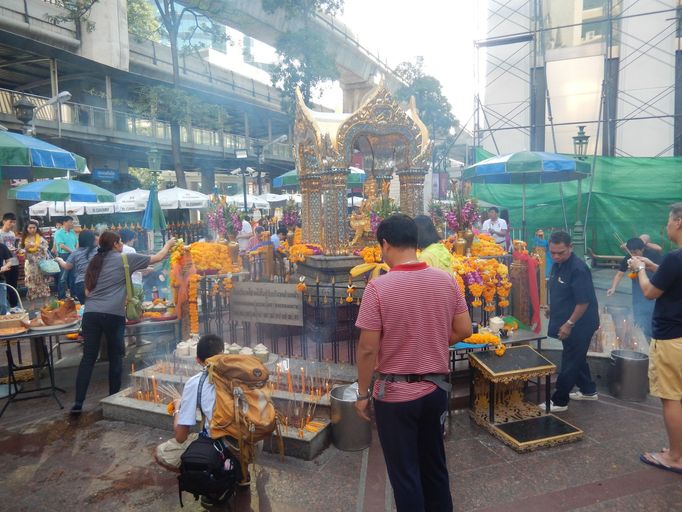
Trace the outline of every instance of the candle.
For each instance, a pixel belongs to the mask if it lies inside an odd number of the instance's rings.
[[[287,370],[287,376],[288,392],[293,394],[293,384],[290,370]]]
[[[157,383],[155,378],[156,377],[152,375],[152,389],[153,393],[152,397],[154,402],[158,402]]]
[[[301,393],[304,394],[305,394],[305,371],[303,367],[301,367],[301,383],[302,389]]]

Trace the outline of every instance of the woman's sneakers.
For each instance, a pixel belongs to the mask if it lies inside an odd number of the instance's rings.
[[[579,391],[575,391],[577,392],[571,392],[568,397],[572,400],[579,400],[594,401],[598,400],[598,394],[599,393],[595,392],[591,394],[584,394]]]
[[[554,404],[554,402],[550,401],[550,411],[551,413],[558,412],[562,412],[567,411],[568,407],[568,405],[564,405],[564,406]],[[538,404],[538,408],[545,412],[546,409],[546,404],[544,403],[540,403],[542,404]]]

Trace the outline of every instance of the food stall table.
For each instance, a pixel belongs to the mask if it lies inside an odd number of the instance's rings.
[[[64,393],[64,390],[56,386],[54,375],[54,364],[53,349],[60,337],[79,331],[81,325],[77,323],[66,327],[58,327],[54,329],[30,330],[24,333],[0,337],[0,342],[5,341],[8,367],[8,393],[7,400],[0,412],[0,418],[11,402],[48,396],[52,396],[63,410],[63,406],[56,393],[58,391]],[[21,343],[29,341],[32,355],[31,364],[15,364],[13,348],[19,349]],[[19,389],[16,373],[23,370],[33,370],[37,386],[30,389]],[[46,368],[49,372],[49,386],[42,386],[40,380],[40,372]],[[22,394],[26,394],[30,396],[17,397]]]
[[[492,434],[514,449],[521,452],[578,440],[582,437],[583,431],[550,413],[550,377],[556,370],[556,366],[528,345],[508,347],[504,356],[500,357],[493,351],[483,351],[469,354],[470,368],[470,413],[474,421],[485,428]],[[545,377],[545,412],[541,411],[537,404],[525,402],[523,389],[528,379]]]

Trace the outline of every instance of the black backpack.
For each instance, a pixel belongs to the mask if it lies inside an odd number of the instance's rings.
[[[197,439],[190,444],[181,456],[180,474],[178,478],[180,503],[182,508],[182,492],[186,491],[192,494],[197,501],[202,495],[213,502],[223,502],[230,498],[236,488],[236,484],[242,479],[240,462],[229,450],[221,440],[212,440],[204,431],[205,417],[201,407],[201,391],[208,373],[204,373],[200,378],[198,390],[197,403],[202,415],[202,431]]]

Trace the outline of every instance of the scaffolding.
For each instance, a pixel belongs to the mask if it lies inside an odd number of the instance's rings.
[[[487,38],[476,42],[477,64],[475,71],[477,86],[474,109],[474,144],[499,154],[526,149],[572,152],[572,138],[578,125],[586,125],[591,133],[591,153],[610,156],[682,156],[682,0],[488,0],[485,20]]]

